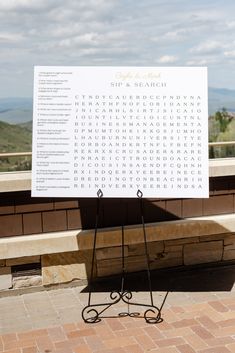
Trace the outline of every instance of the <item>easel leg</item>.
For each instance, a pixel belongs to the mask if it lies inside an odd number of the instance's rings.
[[[96,222],[95,227],[93,247],[91,270],[89,289],[88,305],[82,310],[82,317],[85,323],[95,323],[100,321],[102,317],[106,317],[102,315],[107,309],[121,301],[128,305],[128,311],[126,312],[119,313],[118,317],[126,316],[137,317],[141,317],[139,312],[130,312],[130,306],[139,306],[147,308],[144,314],[144,317],[147,323],[152,324],[158,323],[162,321],[161,316],[161,310],[164,304],[166,299],[167,294],[160,308],[156,307],[153,302],[153,298],[151,278],[150,269],[150,263],[145,226],[144,218],[142,192],[138,189],[137,195],[139,199],[140,203],[140,208],[142,223],[144,239],[145,253],[146,258],[147,272],[150,296],[151,303],[148,306],[148,304],[132,302],[132,292],[126,289],[125,288],[125,276],[126,272],[125,263],[125,258],[124,225],[122,227],[121,237],[122,247],[121,249],[122,253],[122,269],[121,286],[120,291],[115,290],[110,293],[110,301],[105,303],[95,304],[91,304],[91,285],[93,281],[94,276],[95,256],[97,235],[100,210],[100,199],[102,198],[103,194],[100,189],[97,194],[98,198],[97,203]]]
[[[151,323],[156,323],[160,321],[161,321],[161,311],[157,308],[154,306],[153,299],[152,286],[150,268],[150,259],[148,250],[146,233],[144,217],[143,200],[143,194],[139,189],[137,192],[137,197],[139,198],[140,204],[140,209],[142,225],[144,240],[145,253],[147,270],[148,283],[149,287],[150,299],[152,309],[148,309],[144,314],[144,315],[146,322]],[[158,313],[156,317],[149,317],[146,315],[150,312],[155,313],[156,309]]]
[[[90,279],[88,288],[89,288],[88,304],[82,311],[82,317],[85,323],[95,323],[101,321],[102,314],[113,305],[114,305],[121,301],[125,297],[128,301],[130,298],[130,292],[122,292],[122,289],[120,292],[115,290],[110,293],[110,302],[95,304],[91,304],[91,286],[93,282],[94,274],[95,259],[96,245],[97,238],[98,226],[100,211],[100,200],[103,196],[101,189],[97,193],[98,198],[97,201],[96,219],[95,226],[93,246],[92,259]],[[125,271],[124,252],[124,225],[122,228],[122,274],[121,289],[125,288],[124,287],[124,275]]]
[[[97,234],[99,222],[100,208],[100,200],[103,196],[103,192],[99,189],[97,193],[98,198],[97,199],[96,215],[95,224],[94,238],[93,243],[92,260],[91,267],[91,271],[89,281],[89,286],[88,305],[83,309],[82,314],[83,320],[87,323],[93,323],[99,321],[98,316],[98,312],[94,309],[85,310],[91,307],[92,307],[91,302],[91,286],[93,282],[94,274],[95,256],[96,248]],[[91,317],[85,317],[86,314],[91,314],[91,312],[95,315]]]
[[[153,305],[153,300],[152,287],[150,269],[150,261],[148,249],[147,243],[147,239],[146,234],[144,217],[143,202],[143,197],[142,199],[143,193],[139,190],[138,189],[137,195],[139,199],[140,203],[140,208],[142,225],[144,240],[145,255],[146,259],[147,273],[149,289],[150,295],[151,305]]]
[[[89,280],[91,285],[92,285],[94,276],[94,272],[95,256],[96,247],[97,235],[99,221],[100,209],[100,199],[102,198],[103,194],[101,190],[100,189],[97,193],[98,198],[97,198],[96,217],[95,224],[95,228],[93,244],[92,260],[91,269],[90,279]],[[89,305],[90,307],[91,299],[91,288],[89,288],[88,306]]]
[[[124,292],[124,288],[125,276],[125,252],[124,235],[124,227],[122,224],[122,270],[121,287],[121,292]]]

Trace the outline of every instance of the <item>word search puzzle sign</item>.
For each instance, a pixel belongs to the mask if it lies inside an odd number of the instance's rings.
[[[144,197],[208,197],[208,139],[207,68],[190,67],[35,67],[34,80],[33,152],[32,181],[32,196],[43,197],[96,197],[98,189],[102,190],[104,197],[136,197],[137,191],[141,190]]]

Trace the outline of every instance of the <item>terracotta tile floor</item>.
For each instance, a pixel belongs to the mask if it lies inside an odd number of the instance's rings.
[[[111,317],[127,309],[127,305],[120,302],[114,307],[105,312],[106,318],[102,318],[100,322],[89,324],[84,323],[81,317],[81,312],[87,302],[88,296],[86,288],[78,287],[63,288],[0,298],[0,353],[88,353],[92,352],[101,353],[137,353],[141,352],[178,353],[227,353],[235,352],[235,266],[227,266],[222,268],[199,269],[185,272],[169,271],[165,273],[152,273],[154,303],[160,306],[167,292],[168,294],[162,309],[162,322],[151,324],[146,323],[143,318],[133,317]],[[141,303],[149,303],[149,294],[142,279],[137,282],[135,275],[133,281],[129,281],[133,296]],[[100,283],[94,290],[92,297],[92,303],[105,302],[109,297],[110,279],[108,284]],[[137,306],[130,306],[134,311],[139,310]]]

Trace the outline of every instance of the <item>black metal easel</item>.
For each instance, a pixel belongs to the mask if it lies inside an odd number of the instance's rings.
[[[143,194],[139,189],[137,192],[137,196],[139,200],[143,232],[145,249],[145,253],[147,269],[147,274],[149,287],[150,297],[150,304],[138,303],[131,301],[132,297],[132,291],[124,289],[125,279],[125,266],[124,245],[125,247],[124,238],[124,226],[122,226],[122,266],[121,287],[120,291],[116,290],[110,293],[110,302],[97,304],[91,304],[91,289],[89,288],[88,304],[84,308],[82,311],[82,317],[85,323],[95,323],[101,321],[103,313],[111,307],[121,301],[127,304],[128,311],[117,314],[120,317],[128,316],[132,317],[143,317],[147,323],[155,324],[156,323],[162,322],[161,311],[165,302],[167,295],[166,294],[162,303],[159,308],[154,305],[153,300],[152,286],[151,281],[150,266],[150,262],[148,249],[146,236],[144,216],[143,211]],[[103,196],[103,192],[100,190],[98,190],[97,195],[98,196],[97,201],[96,217],[94,237],[92,257],[91,273],[90,278],[90,285],[93,281],[94,271],[95,256],[97,235],[100,210],[100,201]],[[143,307],[147,308],[142,316],[141,316],[139,312],[130,312],[130,305]]]

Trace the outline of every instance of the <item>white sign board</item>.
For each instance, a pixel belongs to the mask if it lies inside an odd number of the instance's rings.
[[[191,67],[35,67],[34,80],[33,152],[32,173],[32,196],[43,197],[96,197],[99,189],[103,192],[103,197],[136,197],[137,191],[141,190],[143,197],[182,197],[186,198],[208,197],[208,121],[207,68]]]

